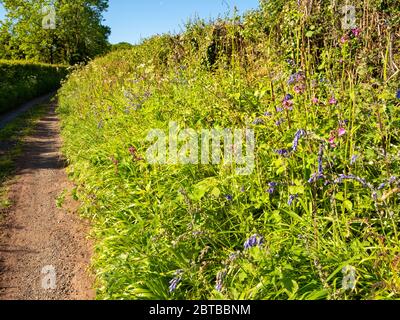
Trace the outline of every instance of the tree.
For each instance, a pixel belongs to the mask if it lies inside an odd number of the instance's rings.
[[[0,51],[7,47],[9,52],[2,54],[13,58],[22,58],[51,63],[62,63],[73,64],[86,61],[107,51],[109,47],[108,40],[110,28],[102,24],[103,14],[108,9],[108,0],[56,0],[52,1],[44,0],[0,0],[7,12],[6,20],[0,32]]]

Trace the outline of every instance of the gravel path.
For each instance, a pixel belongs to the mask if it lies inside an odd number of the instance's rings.
[[[17,163],[17,175],[10,184],[10,197],[13,204],[9,210],[0,214],[0,300],[89,300],[94,298],[93,281],[88,270],[92,249],[91,244],[87,239],[89,227],[88,223],[80,219],[76,212],[78,204],[68,196],[61,210],[56,207],[56,198],[65,190],[71,190],[73,186],[68,180],[64,168],[64,162],[60,153],[61,140],[59,133],[59,122],[55,112],[55,102],[49,105],[48,114],[38,122],[34,135],[27,137],[23,155]]]

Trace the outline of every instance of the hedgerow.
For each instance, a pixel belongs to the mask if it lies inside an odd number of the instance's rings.
[[[358,26],[344,31],[340,25],[340,7],[330,7],[331,1],[263,1],[259,10],[213,22],[192,21],[183,34],[156,36],[130,50],[118,51],[96,60],[72,74],[59,93],[65,153],[69,162],[69,174],[77,186],[76,194],[82,203],[82,213],[93,219],[96,250],[93,265],[98,281],[98,299],[384,299],[399,298],[400,287],[399,208],[400,168],[399,164],[400,114],[400,95],[396,68],[400,65],[399,42],[394,35],[399,33],[398,17],[399,8],[394,1],[382,8],[383,1],[355,1]],[[250,175],[237,175],[233,165],[166,165],[149,163],[146,152],[151,143],[145,139],[152,128],[168,132],[172,121],[184,129],[242,128],[253,129],[256,135],[255,168]]]
[[[40,95],[54,91],[59,88],[61,80],[66,76],[66,67],[59,65],[52,65],[42,64],[25,61],[20,61],[0,60],[0,71],[1,75],[0,86],[0,113],[8,111],[27,101]]]

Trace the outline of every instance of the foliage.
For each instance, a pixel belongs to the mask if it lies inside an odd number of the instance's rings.
[[[80,62],[84,62],[107,51],[109,46],[107,41],[110,29],[102,24],[102,15],[108,6],[108,0],[57,0],[51,2],[47,0],[28,1],[22,0],[0,0],[7,12],[7,17],[0,30],[0,58],[13,59],[26,59],[48,63],[74,64]],[[54,8],[55,17],[54,28],[44,28],[43,24],[51,22],[50,11],[46,11],[45,8]]]
[[[20,104],[38,96],[49,92],[58,88],[62,79],[66,76],[66,67],[61,65],[51,65],[35,63],[27,61],[16,61],[0,60],[0,72],[2,76],[0,83],[0,113],[3,113],[12,109]]]
[[[339,8],[330,7],[331,1],[276,1],[263,1],[259,10],[207,24],[202,21],[189,22],[184,34],[156,36],[127,51],[117,51],[96,60],[72,74],[59,93],[65,152],[70,164],[69,173],[78,186],[77,193],[82,203],[82,212],[93,219],[97,242],[94,266],[98,279],[98,298],[111,299],[391,299],[400,297],[399,201],[400,171],[399,161],[400,117],[400,100],[396,99],[399,59],[398,24],[390,25],[384,22],[398,17],[399,9],[395,0],[382,9],[383,1],[352,1],[359,7],[357,21],[364,23],[353,30],[341,30]],[[183,128],[253,128],[256,134],[256,168],[250,176],[237,176],[232,165],[152,165],[146,162],[147,134],[151,128],[168,131],[170,121],[175,121]]]

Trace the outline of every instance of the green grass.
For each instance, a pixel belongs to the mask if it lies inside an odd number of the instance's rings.
[[[358,20],[366,23],[359,37],[340,29],[340,17],[324,2],[308,15],[298,8],[297,1],[269,1],[239,20],[206,24],[200,21],[189,23],[185,32],[178,36],[157,36],[128,51],[118,51],[96,60],[72,74],[59,93],[64,151],[69,161],[69,175],[78,186],[77,194],[82,204],[82,214],[92,218],[97,241],[93,266],[98,278],[98,299],[400,299],[399,194],[400,101],[396,97],[398,75],[381,56],[387,50],[389,37],[378,37],[374,19],[377,13],[391,21],[399,10],[395,3],[387,10],[370,1],[369,11],[358,11]],[[253,128],[257,137],[255,170],[248,176],[238,176],[231,165],[152,165],[136,158],[145,157],[150,143],[145,139],[151,128],[168,131],[169,121],[175,121],[183,128]],[[297,130],[304,130],[297,149],[284,155],[276,150],[291,149]],[[399,42],[394,39],[392,61],[400,66]],[[243,244],[253,236],[263,243],[246,250]],[[381,33],[389,35],[394,30],[382,25]],[[287,82],[291,75],[297,73],[296,83]],[[282,101],[290,92],[293,104]],[[363,7],[364,1],[354,1],[358,9]],[[340,43],[340,37],[348,35],[345,45]],[[130,147],[137,149],[137,156],[132,156]],[[322,179],[310,179],[318,172]],[[172,279],[178,287],[169,288]]]

